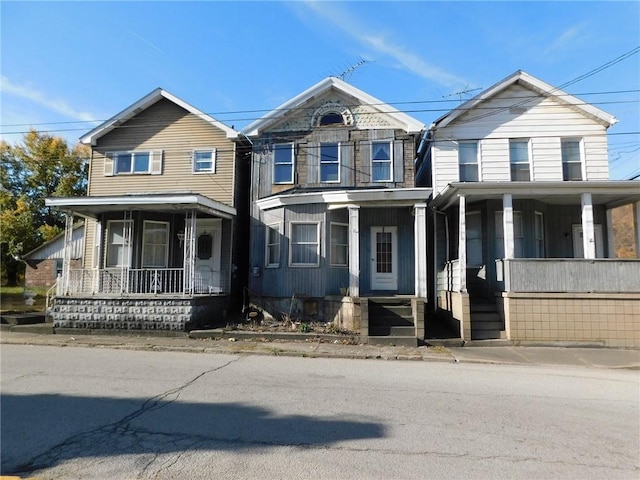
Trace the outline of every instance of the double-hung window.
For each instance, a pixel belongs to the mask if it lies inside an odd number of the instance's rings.
[[[130,261],[131,251],[130,245],[132,221],[109,221],[107,227],[107,238],[106,267],[125,267],[130,266]]]
[[[320,256],[320,250],[319,223],[295,222],[290,223],[290,246],[290,266],[319,266]]]
[[[287,143],[285,144],[275,144],[273,147],[273,157],[274,161],[273,180],[273,184],[290,184],[294,182],[294,147],[293,143]]]
[[[509,148],[511,172],[511,181],[531,181],[530,173],[529,152],[529,141],[526,139],[518,139],[514,140],[512,139],[509,144]]]
[[[149,268],[157,267],[162,268],[168,266],[169,238],[169,222],[148,221],[144,221],[142,259],[142,268]]]
[[[348,224],[336,223],[331,223],[330,228],[330,236],[331,244],[330,242],[331,256],[331,266],[348,266],[348,250],[349,252]]]
[[[458,148],[459,166],[459,178],[461,182],[477,182],[479,179],[478,170],[478,143],[474,141],[472,142],[459,142]]]
[[[193,151],[193,173],[215,173],[216,169],[216,153],[215,149],[199,149]]]
[[[561,152],[563,171],[563,180],[568,181],[578,181],[582,180],[582,169],[580,139],[561,139]]]
[[[114,155],[114,170],[115,174],[131,174],[150,173],[151,167],[151,159],[152,153],[148,151],[137,151],[135,152],[116,152]]]
[[[375,182],[388,182],[392,181],[393,167],[393,162],[392,153],[393,151],[391,142],[372,142],[372,152],[371,156],[372,162],[372,180]]]
[[[332,182],[336,183],[340,182],[340,160],[339,152],[340,148],[338,143],[320,143],[320,182]]]
[[[280,263],[280,250],[281,224],[266,225],[266,247],[265,266],[273,268],[279,267]]]

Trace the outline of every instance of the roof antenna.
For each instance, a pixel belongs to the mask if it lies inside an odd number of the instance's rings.
[[[481,87],[470,89],[468,87],[468,83],[467,85],[463,90],[446,95],[442,96],[442,98],[446,98],[454,96],[458,96],[460,104],[461,103],[463,102],[463,95],[465,95],[469,96],[469,93],[472,92],[483,89]]]
[[[368,61],[359,56],[359,61],[355,64],[349,67],[342,72],[337,77],[346,82],[348,82],[351,77],[351,76],[356,69],[366,63]]]

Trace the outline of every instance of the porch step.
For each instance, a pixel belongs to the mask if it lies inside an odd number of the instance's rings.
[[[25,325],[45,323],[46,319],[46,316],[44,312],[36,312],[32,313],[26,313],[4,314],[1,317],[1,324],[18,325]]]
[[[415,335],[415,328],[412,324],[411,326],[375,326],[369,328],[369,336],[408,336]]]
[[[381,345],[402,345],[417,346],[417,341],[413,316],[413,309],[411,301],[404,298],[399,298],[391,297],[389,298],[381,298],[369,299],[369,343]]]

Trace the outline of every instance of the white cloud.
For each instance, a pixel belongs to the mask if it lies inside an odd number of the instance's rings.
[[[566,48],[580,39],[583,31],[586,29],[587,25],[583,23],[584,24],[575,25],[571,27],[566,30],[546,49],[546,53],[548,53]]]
[[[70,106],[63,100],[48,98],[44,93],[24,85],[19,85],[12,83],[6,76],[0,76],[0,91],[4,94],[13,95],[28,100],[41,106],[49,110],[76,120],[85,121],[95,121],[96,116],[88,112],[79,111]]]
[[[464,84],[469,85],[468,81],[431,64],[425,61],[419,54],[412,52],[404,46],[386,38],[382,33],[362,24],[358,18],[339,8],[334,2],[309,1],[305,4],[318,15],[329,21],[335,26],[361,43],[371,48],[377,52],[391,57],[404,68],[423,78],[433,81],[445,86],[450,86]]]

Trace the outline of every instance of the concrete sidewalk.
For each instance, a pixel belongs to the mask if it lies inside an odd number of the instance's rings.
[[[44,331],[39,334],[34,325],[31,329],[1,331],[0,344],[40,345],[66,347],[70,346],[157,351],[294,356],[298,357],[401,360],[459,363],[507,364],[518,365],[567,365],[583,367],[617,369],[640,369],[640,350],[626,349],[572,347],[562,346],[465,346],[424,346],[416,347],[394,346],[380,346],[364,344],[352,344],[339,337],[325,337],[321,340],[310,335],[306,337],[289,337],[285,340],[265,335],[249,340],[230,337],[220,339],[206,338],[191,338],[185,333],[178,332],[171,336],[153,334],[144,332],[112,334],[55,333]]]

